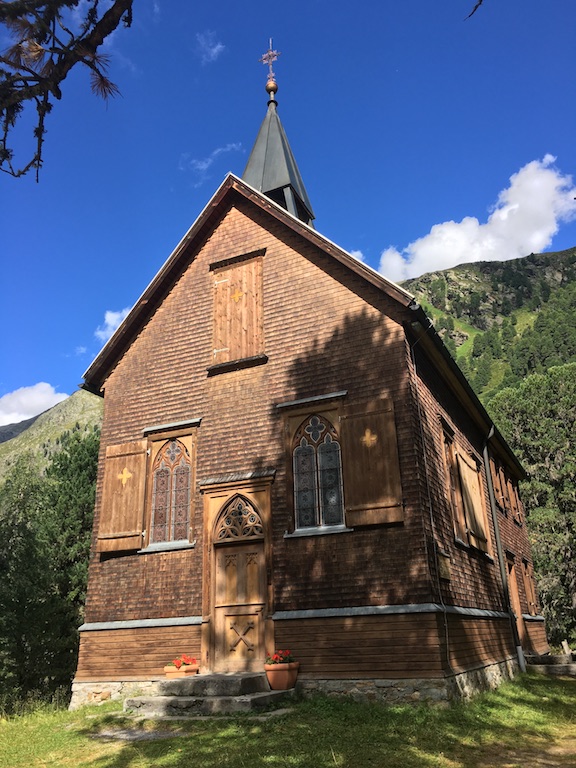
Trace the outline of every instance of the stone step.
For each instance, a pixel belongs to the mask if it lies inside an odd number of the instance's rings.
[[[140,716],[159,718],[164,717],[188,717],[218,714],[229,714],[252,711],[266,707],[275,707],[290,701],[294,696],[294,690],[284,691],[266,691],[231,696],[221,695],[200,696],[182,695],[166,695],[147,697],[135,697],[126,699],[124,703],[124,712]]]
[[[241,696],[254,693],[264,693],[270,690],[265,675],[261,673],[244,673],[242,674],[207,674],[168,679],[159,682],[158,687],[160,695],[173,696],[211,697],[216,696]]]
[[[573,659],[572,654],[547,654],[545,655],[540,655],[526,656],[526,662],[530,665],[560,665],[573,663]]]
[[[576,677],[576,663],[555,664],[551,663],[528,663],[527,668],[529,672],[545,675],[567,676]]]

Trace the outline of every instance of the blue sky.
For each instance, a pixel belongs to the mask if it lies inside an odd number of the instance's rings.
[[[111,57],[110,75],[123,94],[106,104],[91,94],[87,71],[73,72],[64,84],[62,99],[49,115],[43,167],[38,185],[32,176],[17,180],[0,173],[0,250],[2,266],[0,385],[0,423],[11,423],[38,413],[72,392],[124,310],[137,299],[229,171],[241,175],[266,108],[266,69],[258,60],[267,48],[270,35],[281,55],[275,66],[280,114],[316,214],[316,229],[393,280],[472,260],[516,258],[534,251],[559,250],[576,245],[576,173],[574,43],[576,4],[571,0],[489,0],[467,21],[474,0],[310,0],[276,4],[257,0],[193,3],[182,0],[136,0],[133,28],[116,32],[106,48]],[[19,150],[30,146],[30,125],[21,124],[15,133]],[[0,30],[0,48],[9,42]]]

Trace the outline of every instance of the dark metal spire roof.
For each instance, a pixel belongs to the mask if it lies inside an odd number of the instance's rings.
[[[269,75],[266,87],[269,97],[267,113],[263,121],[242,177],[245,182],[272,199],[305,223],[311,225],[314,218],[312,207],[290,146],[277,112],[277,103],[274,96],[278,89],[272,69],[272,63],[279,54],[272,50],[272,45],[270,40],[270,50],[260,60],[269,65]]]

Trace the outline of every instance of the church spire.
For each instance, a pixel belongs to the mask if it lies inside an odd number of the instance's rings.
[[[269,68],[266,90],[269,96],[267,113],[263,121],[242,177],[244,181],[260,191],[307,224],[312,225],[314,214],[299,171],[282,125],[277,113],[277,102],[275,98],[278,88],[272,66],[280,54],[272,48],[271,39],[269,49],[259,60]]]

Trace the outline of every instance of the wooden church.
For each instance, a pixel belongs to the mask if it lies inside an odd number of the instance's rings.
[[[105,405],[89,585],[72,705],[154,688],[166,663],[183,652],[198,658],[203,673],[261,671],[268,651],[289,648],[300,662],[299,689],[361,695],[377,700],[448,699],[498,682],[523,665],[523,653],[547,651],[547,641],[535,591],[530,548],[517,484],[524,472],[422,310],[409,293],[348,254],[314,229],[312,207],[277,112],[276,83],[270,67],[268,108],[242,179],[229,174],[86,373],[84,388],[103,396]]]

